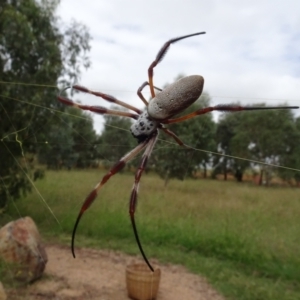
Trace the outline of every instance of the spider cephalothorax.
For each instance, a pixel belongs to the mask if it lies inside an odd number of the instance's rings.
[[[148,138],[153,132],[157,131],[158,125],[159,127],[159,122],[152,119],[149,115],[147,110],[140,114],[138,118],[135,122],[134,122],[130,128],[130,130],[132,134],[136,139],[137,137],[138,142],[142,142]]]
[[[95,187],[85,200],[82,206],[74,226],[71,246],[73,255],[75,258],[74,247],[75,233],[80,220],[83,214],[93,202],[97,196],[100,189],[112,176],[118,172],[132,159],[139,153],[144,150],[140,164],[135,174],[135,179],[130,198],[129,209],[130,218],[137,243],[144,260],[152,271],[154,271],[144,252],[138,234],[134,216],[136,208],[138,187],[142,174],[146,167],[149,158],[157,141],[158,129],[171,136],[180,146],[189,147],[185,145],[175,133],[164,127],[164,124],[181,122],[212,111],[229,111],[233,112],[245,110],[256,110],[300,108],[298,107],[261,107],[230,105],[220,105],[212,107],[201,108],[189,114],[172,119],[173,116],[183,111],[198,99],[202,92],[204,81],[203,77],[199,75],[194,75],[185,77],[170,85],[163,90],[158,88],[153,85],[153,71],[156,66],[163,58],[171,44],[186,38],[203,34],[206,32],[200,32],[172,39],[166,42],[158,53],[155,59],[148,68],[148,77],[149,81],[144,82],[136,92],[145,105],[147,110],[143,111],[137,108],[104,93],[93,91],[81,86],[75,85],[73,89],[100,97],[107,101],[122,106],[131,112],[115,110],[111,110],[100,106],[89,106],[76,103],[69,99],[62,96],[58,96],[58,100],[64,104],[77,107],[84,110],[88,110],[100,114],[106,114],[131,118],[135,120],[135,122],[130,129],[134,137],[138,139],[139,143],[135,148],[121,158],[109,171]],[[143,96],[142,91],[148,84],[151,92],[151,99],[149,103]],[[155,94],[155,89],[160,91],[160,93]]]

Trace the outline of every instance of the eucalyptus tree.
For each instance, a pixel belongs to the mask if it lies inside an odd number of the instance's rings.
[[[171,124],[168,127],[186,144],[194,148],[195,149],[186,149],[175,144],[173,139],[165,136],[164,135],[163,140],[159,141],[155,151],[154,151],[151,163],[156,172],[163,178],[165,179],[165,185],[171,177],[183,180],[187,177],[192,177],[197,175],[199,171],[202,171],[205,178],[207,169],[211,162],[212,155],[209,152],[215,149],[215,143],[214,139],[215,131],[215,125],[211,114],[206,114],[191,119],[187,121]],[[210,97],[208,93],[203,93],[198,100],[181,114],[179,115],[187,114],[200,108],[209,106],[210,101]]]
[[[10,197],[18,197],[22,191],[30,190],[30,172],[34,167],[35,155],[41,150],[41,145],[47,141],[48,134],[53,130],[66,130],[62,127],[59,129],[59,123],[54,115],[54,111],[63,110],[62,106],[56,101],[57,91],[55,87],[75,81],[79,78],[82,67],[88,67],[90,63],[87,54],[90,48],[90,35],[85,26],[74,21],[69,24],[63,24],[56,14],[56,8],[60,1],[54,0],[2,0],[0,4],[0,115],[1,122],[0,131],[0,207],[4,207]]]

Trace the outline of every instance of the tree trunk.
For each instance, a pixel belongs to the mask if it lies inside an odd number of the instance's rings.
[[[242,182],[243,174],[243,172],[242,171],[238,169],[239,170],[236,170],[235,174],[235,178],[236,178],[238,182]]]
[[[203,178],[205,178],[206,180],[207,176],[207,171],[206,164],[204,164],[203,174]]]
[[[224,159],[223,170],[224,180],[227,181],[227,162],[226,158]]]
[[[169,181],[169,171],[167,171],[165,175],[165,176],[164,180],[165,178],[164,183],[164,187],[166,187]]]
[[[226,165],[223,170],[224,180],[227,181],[227,170]]]
[[[261,186],[263,182],[263,174],[264,172],[262,168],[260,171],[260,175],[258,184]]]

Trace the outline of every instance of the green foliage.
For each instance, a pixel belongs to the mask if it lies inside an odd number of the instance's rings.
[[[63,110],[63,106],[56,101],[57,90],[43,87],[43,84],[55,86],[76,80],[80,75],[80,66],[89,67],[89,61],[86,54],[89,49],[90,35],[84,26],[75,22],[62,28],[55,14],[58,1],[52,0],[36,1],[32,0],[24,1],[19,0],[11,1],[1,1],[0,8],[0,82],[10,82],[10,85],[0,84],[0,116],[1,120],[0,137],[0,153],[1,157],[0,168],[0,187],[1,207],[5,206],[9,197],[15,198],[19,196],[22,191],[28,191],[31,186],[30,182],[34,167],[35,156],[45,149],[42,142],[47,141],[48,135],[50,140],[55,139],[54,147],[63,140],[68,144],[70,137],[59,128],[60,123],[50,110]],[[52,130],[60,133],[59,137],[51,138]],[[45,106],[50,109],[40,109]]]
[[[279,165],[290,167],[295,169],[299,168],[299,142],[300,128],[297,128],[296,123],[291,110],[269,110],[267,111],[248,111],[236,113],[225,113],[221,116],[217,126],[217,136],[218,150],[223,154],[243,158],[247,160],[228,157],[215,157],[214,162],[214,169],[213,176],[219,173],[223,173],[225,180],[229,171],[234,174],[238,181],[242,181],[243,172],[250,167],[254,170],[260,170],[261,182],[263,174],[266,185],[270,182],[272,176],[275,172],[279,174],[283,180],[290,179],[300,172],[290,170],[273,168],[270,166],[257,164],[257,161],[267,164]],[[260,105],[265,107],[265,104]],[[250,164],[249,160],[253,161]]]
[[[165,184],[171,178],[176,178],[182,180],[188,177],[194,176],[198,170],[203,169],[205,173],[211,157],[209,153],[193,150],[186,149],[177,145],[173,145],[175,140],[170,137],[163,134],[163,142],[158,142],[156,149],[153,155],[152,163],[156,172],[163,178],[165,179]],[[210,114],[205,114],[186,121],[172,124],[167,128],[171,130],[186,144],[198,149],[204,149],[211,152],[215,147],[214,139],[215,129],[215,125]],[[197,101],[182,113],[180,115],[185,115],[200,108],[209,106],[210,98],[206,92]],[[172,143],[168,144],[164,141],[169,141]]]
[[[290,166],[295,169],[300,169],[300,117],[299,117],[291,121],[289,128],[286,129],[283,142],[285,146],[282,153],[279,158],[279,164],[283,166]],[[279,169],[278,172],[280,177],[284,180],[290,182],[293,178],[299,185],[300,181],[300,172],[298,171],[287,169]]]
[[[229,157],[238,154],[234,152],[232,145],[232,140],[236,134],[238,126],[243,122],[243,114],[239,113],[223,113],[220,117],[217,124],[216,135],[216,142],[218,147],[218,151],[226,156],[220,156],[218,155],[214,156],[214,163],[213,161],[214,169],[212,175],[214,179],[217,174],[222,173],[224,177],[224,180],[227,180],[227,176],[228,172],[234,173],[238,181],[242,181],[242,174],[244,173],[245,169],[249,167],[249,162],[247,161],[236,159]],[[244,154],[240,152],[238,157],[245,157],[245,152]],[[241,150],[247,151],[247,149],[241,147],[240,151]]]
[[[78,158],[76,161],[76,167],[80,168],[84,168],[94,165],[95,161],[98,156],[97,149],[97,136],[95,131],[93,127],[93,121],[91,115],[85,113],[75,108],[69,108],[69,111],[72,115],[72,133],[74,144],[72,149],[72,153],[71,158],[78,156]],[[69,162],[69,166],[71,165]]]
[[[132,123],[130,119],[116,116],[104,115],[105,121],[104,129],[98,141],[98,154],[101,159],[103,163],[106,167],[110,167],[118,161],[128,152],[134,148],[137,144],[137,141],[133,137],[129,131],[129,129]],[[112,107],[112,109],[119,109],[119,107]]]
[[[39,153],[39,163],[46,164],[49,169],[59,169],[63,167],[70,169],[73,167],[84,168],[91,166],[94,164],[97,157],[96,144],[97,140],[97,136],[93,128],[93,121],[91,116],[74,107],[68,107],[65,112],[65,114],[61,114],[58,119],[56,117],[57,122],[51,122],[49,131],[45,135],[46,142]]]
[[[294,133],[293,118],[291,110],[271,110],[267,112],[263,111],[242,112],[242,121],[237,125],[236,133],[231,142],[236,156],[247,158],[256,161],[260,161],[268,164],[278,164],[280,157],[285,154],[290,146],[291,141],[289,135]],[[270,166],[260,165],[253,163],[252,164],[260,168],[261,172],[265,172],[265,181],[268,185],[272,175],[272,169]]]

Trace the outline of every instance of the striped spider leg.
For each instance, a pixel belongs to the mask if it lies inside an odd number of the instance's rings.
[[[158,137],[158,132],[156,128],[148,136],[143,138],[143,140],[139,139],[139,143],[135,148],[125,155],[104,175],[102,179],[94,188],[86,198],[82,206],[75,222],[72,234],[71,248],[74,259],[75,257],[75,237],[78,225],[84,212],[89,208],[96,198],[100,189],[110,178],[124,168],[127,162],[128,162],[138,155],[141,151],[145,149],[141,162],[135,174],[135,180],[130,198],[129,207],[129,213],[135,237],[137,243],[140,251],[145,261],[151,270],[154,271],[154,270],[145,254],[140,241],[137,229],[134,216],[137,204],[138,188],[141,177],[146,167],[148,161]],[[106,114],[131,118],[138,119],[138,114],[142,115],[142,111],[109,95],[89,90],[87,88],[76,85],[72,87],[77,90],[98,96],[108,101],[119,105],[128,109],[134,110],[137,114],[115,110],[111,110],[104,107],[83,105],[77,103],[65,97],[59,95],[58,100],[62,103],[69,106],[73,106],[83,110],[87,110],[99,114]],[[144,83],[138,90],[138,95],[141,94],[141,99],[144,99],[141,93],[142,89],[149,83]],[[156,89],[160,89],[155,87]]]

